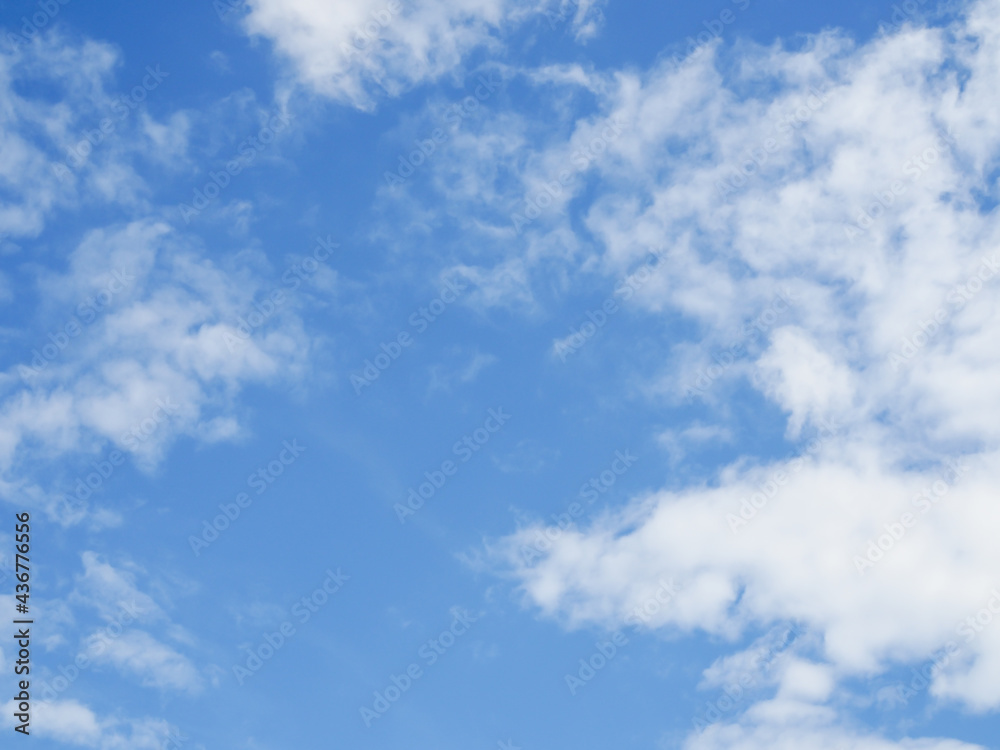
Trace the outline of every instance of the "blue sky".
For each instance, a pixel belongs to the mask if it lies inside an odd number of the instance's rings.
[[[32,514],[32,735],[37,748],[520,748],[969,750],[1000,747],[1000,553],[996,544],[1000,301],[997,206],[1000,2],[799,3],[740,0],[708,4],[533,0],[268,0],[143,3],[0,2],[0,353],[0,494],[11,522],[0,526],[3,612],[13,612],[14,513]],[[0,644],[1,684],[14,691],[14,648]],[[5,733],[15,728],[10,691],[2,714]]]

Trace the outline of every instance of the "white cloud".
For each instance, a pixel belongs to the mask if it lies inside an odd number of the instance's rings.
[[[411,87],[456,71],[468,53],[479,46],[498,50],[502,31],[548,9],[558,16],[556,5],[548,0],[369,0],[249,0],[250,12],[241,20],[248,34],[269,38],[278,53],[290,61],[299,80],[319,93],[360,108],[371,109],[381,92],[394,96]],[[592,2],[584,2],[561,11],[581,38],[592,35],[596,29]]]
[[[47,220],[57,209],[111,203],[134,208],[146,205],[150,190],[133,165],[143,158],[171,169],[185,164],[190,123],[188,115],[179,111],[160,124],[141,108],[160,85],[169,85],[169,73],[155,66],[155,75],[144,71],[138,80],[124,82],[124,93],[118,89],[113,75],[121,60],[114,46],[92,40],[76,41],[50,30],[18,45],[0,44],[0,180],[0,237],[33,238],[41,233]],[[143,93],[141,99],[132,97],[136,88]]]
[[[468,356],[464,356],[465,361],[462,363],[440,364],[430,367],[430,381],[428,385],[428,393],[439,391],[450,393],[457,386],[466,385],[475,381],[483,370],[497,362],[497,356],[474,351]],[[456,356],[462,356],[464,352],[458,351]]]
[[[796,715],[807,712],[799,705],[785,703],[781,705],[758,706],[757,710],[768,709],[784,714],[775,720],[733,725],[723,724],[713,725],[702,733],[692,737],[684,744],[684,750],[796,750],[807,747],[811,750],[983,750],[982,746],[946,739],[926,739],[893,741],[877,736],[838,727],[830,722],[823,722],[821,717]]]
[[[568,185],[554,207],[524,228],[525,242],[510,228],[500,265],[520,260],[528,280],[560,261],[573,274],[599,268],[617,278],[653,248],[666,246],[666,260],[636,297],[648,314],[678,313],[699,328],[699,345],[708,351],[731,344],[732,333],[765,309],[778,289],[793,290],[791,310],[724,378],[746,377],[788,415],[787,432],[802,456],[778,461],[754,457],[754,446],[705,485],[646,495],[587,529],[563,531],[541,562],[525,566],[519,551],[539,529],[525,528],[492,546],[492,553],[521,584],[527,602],[572,627],[590,623],[619,628],[662,578],[675,577],[681,591],[650,620],[651,626],[684,632],[699,629],[734,638],[751,626],[798,622],[819,639],[824,667],[802,663],[790,669],[773,710],[826,701],[842,678],[874,675],[896,664],[920,662],[950,641],[962,650],[934,679],[931,694],[981,711],[1000,706],[1000,623],[966,638],[961,621],[986,607],[1000,562],[992,530],[1000,520],[995,494],[1000,443],[1000,352],[994,339],[1000,323],[1000,226],[997,211],[980,210],[978,195],[997,196],[987,177],[1000,161],[1000,131],[992,93],[1000,82],[1000,2],[973,2],[951,28],[911,28],[858,45],[836,32],[825,32],[792,51],[743,43],[732,53],[708,46],[677,67],[666,62],[647,73],[585,74],[601,112],[570,123],[569,139],[542,144],[508,194],[513,205],[552,176],[610,120],[623,122],[622,131],[586,167],[593,173],[584,202],[581,183]],[[810,725],[778,728],[766,723],[713,728],[690,747],[960,747],[947,741],[895,743]],[[455,190],[450,210],[474,236],[493,238],[507,220],[474,194]],[[599,249],[579,257],[536,251],[581,220]],[[683,358],[666,349],[654,380],[683,384],[692,342],[680,342]],[[806,446],[824,420],[834,422],[834,434]],[[946,460],[960,454],[967,467],[954,477]],[[873,542],[890,548],[868,567],[868,556]]]
[[[131,629],[114,638],[95,638],[86,644],[85,652],[98,664],[109,663],[124,673],[138,678],[143,686],[197,693],[203,688],[203,680],[197,669],[187,657],[141,630]]]
[[[803,425],[809,420],[815,425],[834,416],[841,417],[850,410],[854,396],[853,377],[849,367],[818,348],[805,332],[789,325],[773,332],[771,345],[758,361],[765,385],[774,389],[773,398],[790,414],[788,431],[795,436],[799,435]]]
[[[75,700],[49,702],[39,701],[32,704],[32,722],[30,728],[32,734],[62,743],[105,750],[162,750],[166,741],[178,742],[183,738],[176,727],[161,719],[145,718],[139,719],[101,718],[90,708]],[[15,702],[9,700],[3,707],[3,723],[7,731],[13,731]]]
[[[798,622],[823,636],[823,655],[844,674],[868,675],[895,662],[920,661],[950,640],[962,646],[969,660],[953,665],[967,685],[974,680],[991,702],[1000,699],[1000,678],[988,669],[1000,640],[1000,626],[985,629],[967,644],[960,621],[986,607],[1000,555],[988,534],[980,532],[1000,520],[990,489],[997,480],[996,453],[986,457],[933,502],[914,504],[920,490],[938,479],[937,474],[895,471],[875,437],[866,446],[844,437],[832,439],[813,456],[763,467],[731,466],[722,473],[718,487],[688,489],[675,493],[659,493],[585,531],[563,531],[541,563],[526,567],[519,549],[529,544],[537,528],[527,528],[510,537],[496,550],[514,569],[530,602],[574,625],[593,621],[613,628],[621,625],[663,577],[676,579],[681,591],[649,620],[653,626],[734,635],[753,622]],[[876,563],[859,566],[858,559],[867,559],[869,545],[889,532],[900,536]],[[936,681],[939,694],[963,692],[949,682]],[[899,519],[908,512],[916,519],[905,531]]]
[[[781,660],[795,642],[798,634],[793,628],[779,627],[760,637],[743,650],[719,658],[704,670],[702,679],[698,687],[701,689],[722,688],[734,685],[744,687],[744,683],[751,681],[756,686],[764,680],[771,681],[771,674],[775,663]]]
[[[126,557],[115,565],[93,551],[84,551],[81,555],[83,570],[75,579],[74,588],[60,601],[75,606],[75,614],[82,622],[85,609],[95,609],[104,623],[80,639],[79,655],[88,658],[87,666],[105,664],[113,666],[130,679],[137,679],[143,685],[162,689],[197,692],[203,688],[203,680],[197,669],[185,655],[160,641],[140,626],[160,628],[169,640],[186,647],[195,647],[196,641],[186,629],[172,622],[162,606],[138,586],[140,578],[157,591],[161,600],[169,595],[162,584]],[[65,631],[74,625],[76,618],[66,615],[55,620]],[[60,635],[60,644],[66,640]]]
[[[253,307],[281,284],[227,259],[215,264],[201,256],[194,241],[158,221],[138,221],[88,233],[69,257],[66,273],[43,276],[39,283],[50,306],[51,336],[39,334],[39,341],[25,361],[7,373],[5,399],[0,406],[0,466],[8,483],[0,492],[26,491],[20,465],[30,458],[66,456],[103,456],[108,444],[130,454],[142,468],[153,468],[176,437],[186,434],[204,441],[229,440],[242,433],[234,414],[235,399],[244,383],[295,379],[304,374],[309,345],[292,299],[265,318]],[[55,496],[39,501],[66,520],[79,520],[79,512],[70,513]],[[72,478],[64,491],[76,491]]]
[[[113,566],[92,551],[86,551],[81,555],[84,568],[83,574],[77,578],[76,588],[69,598],[83,602],[97,608],[103,618],[108,621],[120,620],[128,612],[130,620],[136,613],[139,619],[145,621],[165,618],[163,611],[150,596],[139,590],[135,582],[135,573]]]
[[[90,709],[74,700],[51,703],[39,702],[33,706],[34,710],[32,731],[59,741],[88,746],[97,746],[103,732],[96,716]],[[4,706],[5,722],[8,726],[12,725],[15,702],[11,701]]]
[[[720,425],[706,425],[696,422],[682,429],[666,429],[657,436],[657,441],[668,453],[671,464],[675,464],[684,458],[691,445],[718,444],[729,444],[733,442],[734,437],[731,429]]]

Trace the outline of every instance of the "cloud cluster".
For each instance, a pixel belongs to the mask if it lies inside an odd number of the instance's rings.
[[[371,109],[381,95],[395,96],[412,87],[454,73],[476,48],[501,49],[502,32],[532,16],[547,12],[555,18],[565,18],[584,36],[593,32],[593,1],[553,3],[549,0],[355,0],[249,0],[250,11],[241,21],[247,33],[270,40],[281,57],[291,62],[296,79],[319,94],[364,109]]]
[[[61,743],[104,750],[158,750],[181,746],[182,737],[177,728],[163,720],[151,718],[131,719],[110,716],[102,717],[85,705],[75,700],[66,700],[49,703],[40,702],[34,706],[33,713],[32,733]],[[12,716],[16,709],[14,700],[3,705],[5,727],[12,727]]]
[[[180,627],[172,623],[164,608],[139,586],[139,579],[149,579],[148,573],[125,557],[116,565],[91,550],[81,554],[82,567],[65,596],[51,600],[33,598],[33,611],[51,624],[45,642],[47,656],[39,669],[33,669],[32,733],[64,743],[108,750],[147,748],[154,750],[180,746],[184,739],[176,727],[161,719],[148,717],[136,719],[123,717],[120,709],[105,717],[70,695],[81,689],[76,680],[93,674],[90,670],[111,666],[128,682],[167,691],[195,694],[204,688],[204,679],[191,660],[176,648],[151,635],[152,628],[164,631],[166,638],[182,646],[192,646],[192,638]],[[14,727],[14,700],[4,705],[4,727]],[[87,623],[95,612],[102,625],[94,629]],[[6,604],[13,609],[13,598]]]
[[[134,81],[117,82],[114,75],[122,60],[114,46],[98,41],[69,39],[56,29],[13,43],[8,38],[0,43],[0,119],[3,129],[0,166],[0,239],[14,242],[37,237],[55,211],[110,204],[134,208],[146,207],[150,191],[136,168],[137,161],[176,167],[185,163],[190,116],[179,111],[161,123],[149,114],[144,104],[160,85],[169,86],[169,72],[152,65]]]
[[[797,621],[821,638],[811,658],[835,680],[871,676],[898,664],[919,663],[950,642],[961,654],[935,673],[930,693],[980,711],[1000,707],[1000,627],[964,625],[987,609],[1000,565],[996,542],[1000,395],[1000,353],[994,339],[1000,320],[1000,226],[994,205],[1000,138],[993,98],[1000,77],[1000,2],[972,2],[958,19],[945,27],[906,26],[860,45],[831,30],[793,49],[739,43],[731,51],[709,44],[679,64],[667,61],[647,73],[566,71],[560,80],[592,94],[599,112],[569,123],[567,137],[512,156],[523,165],[518,186],[503,190],[511,206],[600,138],[603,122],[622,122],[622,132],[587,163],[593,180],[569,187],[518,239],[498,216],[497,206],[459,188],[448,194],[472,233],[483,224],[518,248],[535,277],[547,272],[558,251],[572,273],[599,268],[611,279],[633,268],[651,249],[666,247],[666,260],[635,298],[648,315],[679,314],[698,329],[698,338],[664,349],[659,371],[644,374],[656,399],[681,403],[694,352],[703,366],[782,289],[793,290],[791,310],[713,387],[725,394],[746,381],[785,416],[791,458],[775,461],[746,454],[704,485],[646,495],[586,528],[562,533],[543,560],[526,565],[520,551],[540,529],[525,528],[493,545],[495,560],[519,582],[528,602],[571,626],[595,623],[615,629],[664,575],[676,577],[681,593],[656,616],[654,626],[684,633],[699,629],[730,639],[758,626]],[[690,747],[890,747],[879,739],[851,739],[833,724],[794,731],[752,722],[707,730]],[[576,222],[586,228],[588,243],[570,257],[553,241]]]
[[[207,442],[232,439],[241,435],[237,398],[244,384],[295,380],[304,374],[310,346],[293,303],[264,316],[259,312],[280,284],[261,252],[251,249],[233,257],[209,252],[195,236],[178,231],[149,200],[150,192],[134,164],[144,150],[175,165],[186,163],[188,116],[180,112],[161,124],[136,107],[159,85],[169,85],[168,72],[152,65],[126,94],[112,95],[113,72],[120,62],[114,48],[98,42],[69,40],[55,30],[0,49],[0,113],[4,126],[0,193],[16,195],[0,212],[0,231],[8,239],[3,251],[21,262],[10,266],[17,285],[6,279],[7,301],[25,312],[27,322],[0,375],[0,497],[15,498],[27,507],[42,508],[65,524],[88,518],[96,527],[120,523],[115,514],[88,503],[129,455],[141,469],[152,469],[179,436]],[[79,207],[100,205],[104,224],[77,222],[59,238],[57,256],[43,266],[27,261],[16,243],[38,236],[54,216],[68,217]]]
[[[232,263],[228,269],[206,259],[191,240],[159,221],[142,220],[89,232],[69,256],[66,272],[42,277],[39,283],[55,310],[48,334],[42,335],[21,364],[8,370],[0,412],[0,469],[8,479],[5,492],[15,491],[22,463],[37,460],[40,452],[51,458],[89,454],[105,460],[104,453],[115,448],[131,455],[141,467],[152,468],[174,440],[183,435],[208,442],[235,438],[241,429],[233,413],[240,388],[246,383],[292,378],[302,374],[310,347],[294,310],[281,310],[246,338],[240,331],[248,317],[261,317],[253,304],[269,292],[269,280],[250,268]]]

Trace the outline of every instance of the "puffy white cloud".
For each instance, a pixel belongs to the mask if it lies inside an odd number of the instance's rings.
[[[511,564],[530,601],[573,625],[594,622],[616,628],[654,592],[660,580],[674,578],[680,590],[671,602],[650,615],[649,626],[704,630],[732,636],[753,622],[798,622],[823,635],[823,654],[844,673],[866,676],[896,661],[920,661],[952,640],[968,658],[950,666],[969,683],[973,678],[993,701],[999,687],[995,671],[987,677],[1000,636],[1000,628],[962,629],[962,622],[988,605],[995,582],[991,575],[1000,559],[989,535],[981,532],[1000,519],[991,488],[997,480],[996,453],[981,458],[966,474],[934,489],[938,474],[894,471],[876,436],[866,445],[843,436],[826,441],[814,454],[767,466],[731,466],[722,473],[718,486],[655,494],[586,530],[548,531],[558,537],[541,562],[525,562],[524,548],[531,548],[540,528],[528,527],[509,538],[495,551]],[[958,695],[957,683],[936,680],[936,692]]]
[[[827,353],[819,349],[806,333],[795,327],[789,326],[776,329],[772,335],[771,345],[758,361],[764,384],[774,389],[773,398],[790,414],[789,431],[796,436],[807,421],[817,424],[823,419],[841,415],[850,410],[854,395],[851,372],[846,364],[835,360]]]

